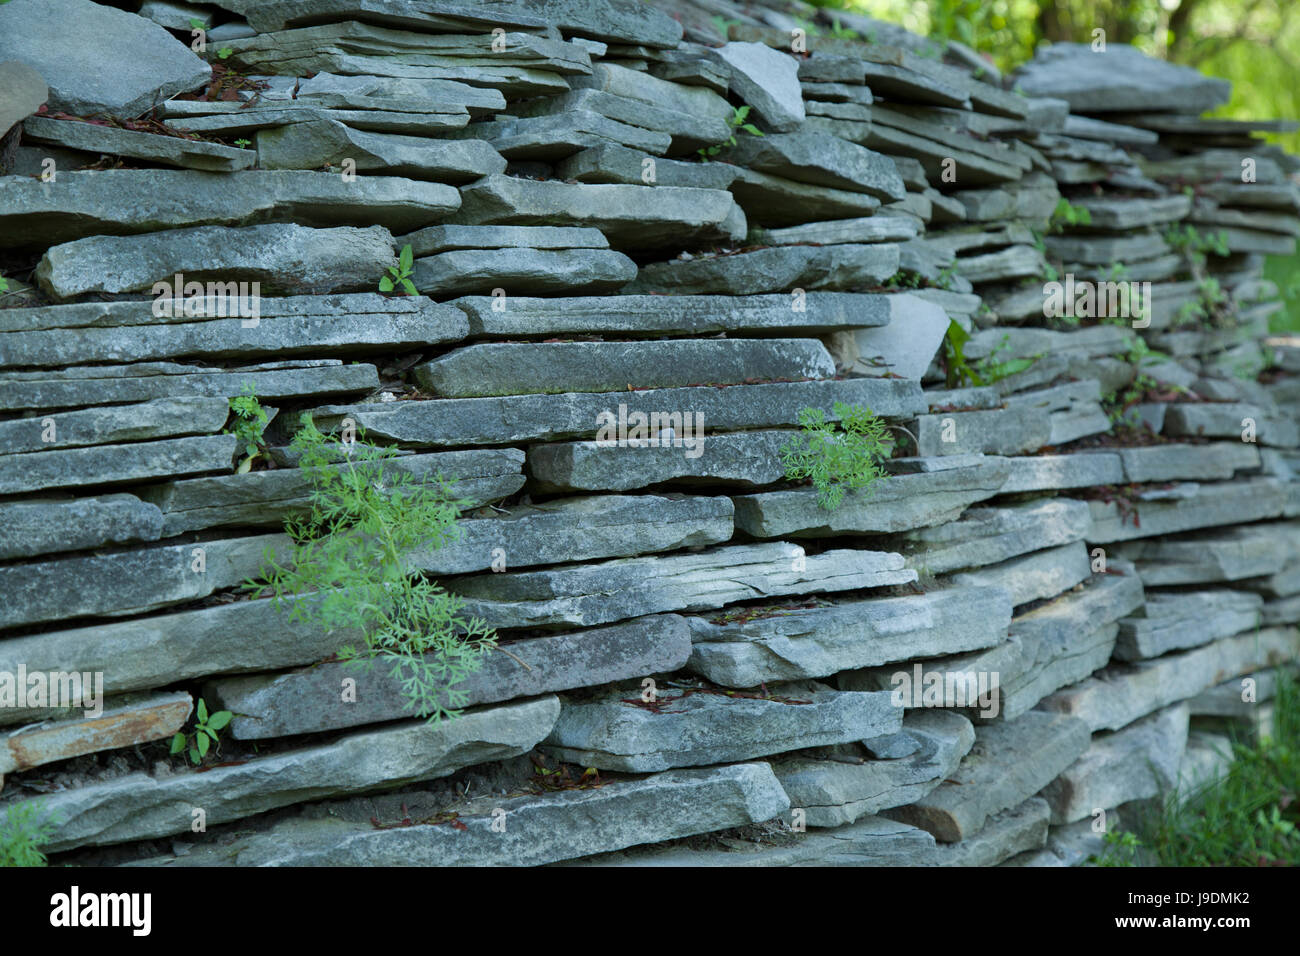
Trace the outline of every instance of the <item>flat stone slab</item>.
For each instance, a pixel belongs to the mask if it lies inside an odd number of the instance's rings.
[[[1247,631],[1260,622],[1264,602],[1258,595],[1231,589],[1211,589],[1195,591],[1148,592],[1143,606],[1132,616],[1122,620],[1114,655],[1119,661],[1134,661],[1158,657],[1171,651],[1194,647]]]
[[[545,490],[625,491],[667,482],[720,483],[748,486],[775,483],[784,479],[785,471],[779,456],[780,450],[794,435],[788,430],[712,434],[699,445],[700,454],[691,457],[669,443],[621,446],[594,442],[580,442],[531,446],[528,452],[528,473]]]
[[[796,59],[761,43],[747,42],[730,42],[709,52],[728,69],[730,75],[729,88],[746,103],[752,106],[755,112],[771,130],[779,133],[796,129],[804,121],[805,113]]]
[[[1277,522],[1250,526],[1227,528],[1210,533],[1171,539],[1166,538],[1129,542],[1114,550],[1136,562],[1140,573],[1149,585],[1177,585],[1214,583],[1240,580],[1275,574],[1284,569],[1294,559],[1299,522]]]
[[[1169,112],[1195,114],[1205,112],[1228,101],[1230,86],[1227,81],[1208,77],[1194,69],[1145,56],[1132,46],[1111,43],[1104,52],[1095,52],[1088,43],[1055,43],[1037,52],[1034,60],[1015,71],[1015,83],[1030,96],[1047,96],[1067,100],[1073,112]]]
[[[1011,594],[1014,607],[1040,599],[1055,597],[1087,579],[1092,574],[1087,547],[1081,542],[1076,541],[1018,557],[974,571],[963,572],[951,575],[949,579],[953,584],[1004,588]]]
[[[702,163],[651,156],[648,152],[613,143],[599,143],[565,158],[555,165],[557,178],[586,183],[619,183],[718,189],[727,189],[739,171],[723,163]]]
[[[354,129],[337,120],[323,119],[258,130],[256,135],[257,161],[261,169],[319,169],[323,167],[342,167],[345,160],[351,160],[357,172],[380,172],[413,179],[458,183],[504,172],[507,162],[490,143],[479,140],[440,140],[425,136],[411,136]]]
[[[259,159],[258,153],[252,150],[184,138],[125,130],[93,123],[52,119],[40,116],[31,116],[23,124],[24,142],[44,143],[97,154],[114,155],[156,162],[175,167],[220,172],[230,172],[251,168]]]
[[[537,393],[608,392],[638,388],[669,388],[705,384],[738,384],[755,379],[832,379],[836,366],[823,345],[812,339],[715,339],[632,342],[489,343],[468,346],[416,367],[414,373],[418,383],[437,396],[455,398]]]
[[[1259,449],[1256,445],[1240,442],[1222,442],[1205,445],[1185,445],[1171,444],[1115,449],[1121,460],[1127,481],[1140,483],[1176,480],[1208,480],[1231,479],[1238,470],[1250,470],[1260,467]]]
[[[299,468],[281,468],[240,474],[166,482],[141,489],[141,497],[162,512],[162,535],[168,536],[212,527],[282,525],[285,516],[307,510],[311,490],[310,483]],[[487,449],[403,456],[385,463],[383,470],[430,478],[437,474],[455,482],[455,496],[468,502],[467,509],[512,495],[524,485],[523,452],[515,449]]]
[[[1045,455],[1010,459],[1010,473],[1002,489],[1003,493],[1062,490],[1124,483],[1124,473],[1122,461],[1116,453],[1091,453],[1089,454]]]
[[[912,805],[885,810],[883,816],[923,828],[943,843],[956,843],[978,833],[994,814],[1016,806],[1038,792],[1088,750],[1090,738],[1086,724],[1068,716],[1031,711],[1014,720],[978,727],[974,747],[942,784]]]
[[[344,366],[340,360],[323,360],[275,361],[226,369],[213,369],[165,362],[104,366],[76,366],[64,369],[0,373],[0,409],[11,411],[84,407],[109,402],[136,402],[172,397],[178,394],[236,396],[251,382],[259,398],[321,397],[371,391],[379,385],[376,366],[362,362]]]
[[[763,245],[790,245],[806,243],[822,245],[885,242],[904,242],[918,237],[921,228],[915,220],[901,216],[876,215],[870,217],[813,222],[779,229],[753,229],[748,238],[751,243]]]
[[[124,117],[134,117],[174,95],[201,87],[211,76],[210,66],[160,26],[140,16],[83,0],[16,0],[0,12],[0,61],[21,60],[37,70],[49,86],[49,107],[79,115],[103,112]],[[68,23],[79,24],[74,32],[65,28]]]
[[[534,298],[510,296],[506,302],[488,296],[466,297],[450,302],[467,313],[472,334],[514,337],[613,333],[699,335],[721,332],[818,333],[848,328],[885,326],[891,319],[895,296],[830,292],[809,292],[797,298],[787,294],[741,296],[719,295],[631,295],[560,298]],[[409,235],[398,242],[416,238]],[[458,227],[431,227],[451,230]],[[543,229],[547,227],[507,227]]]
[[[411,280],[422,293],[441,296],[488,292],[497,288],[515,292],[537,293],[556,292],[613,292],[636,277],[636,264],[626,256],[611,250],[569,249],[553,250],[515,249],[449,251],[416,260]]]
[[[448,586],[465,598],[465,614],[482,618],[494,627],[526,627],[544,625],[595,625],[647,614],[680,610],[709,610],[733,602],[783,595],[878,587],[915,581],[915,572],[904,570],[902,556],[883,552],[836,550],[808,556],[798,545],[776,542],[715,548],[696,553],[619,560],[550,570],[501,573],[457,579]]]
[[[1175,485],[1172,489],[1143,493],[1134,502],[1138,520],[1122,515],[1118,503],[1095,500],[1089,502],[1093,520],[1093,529],[1089,536],[1090,543],[1103,544],[1164,535],[1219,525],[1246,523],[1279,516],[1283,510],[1285,495],[1282,485],[1269,478],[1254,478],[1204,485],[1192,483]],[[1175,582],[1152,579],[1151,584]]]
[[[433,137],[458,131],[466,126],[470,116],[461,104],[445,104],[431,111],[327,108],[318,102],[306,101],[257,103],[253,105],[215,101],[172,101],[162,109],[165,124],[180,132],[199,134],[211,137],[248,137],[266,130],[297,124],[339,123],[379,133]]]
[[[1292,628],[1262,628],[1231,638],[1224,638],[1191,650],[1167,655],[1153,660],[1113,665],[1096,676],[1045,698],[1040,709],[1070,714],[1082,720],[1094,731],[1119,729],[1163,707],[1195,696],[1226,679],[1276,664],[1292,661],[1300,657],[1300,638]]]
[[[559,713],[559,700],[552,696],[479,710],[434,724],[414,721],[348,736],[338,740],[197,772],[186,769],[158,777],[140,772],[43,797],[46,808],[64,820],[48,847],[53,851],[155,838],[191,830],[191,808],[202,807],[210,826],[312,799],[323,799],[448,776],[465,766],[513,757],[528,752],[550,729]]]
[[[530,638],[504,645],[505,650],[485,657],[481,668],[453,687],[458,708],[598,685],[679,669],[690,655],[690,635],[682,618],[665,614],[583,631]],[[237,739],[265,739],[387,721],[409,716],[410,704],[399,681],[380,667],[363,670],[332,661],[285,674],[222,678],[205,685],[205,699],[237,714],[231,725],[231,734]],[[341,690],[344,680],[355,681],[355,699],[343,704]]]
[[[734,167],[738,170],[729,188],[750,225],[771,228],[793,227],[809,222],[872,216],[881,208],[881,201],[869,193],[812,184],[744,167]]]
[[[1107,810],[1135,800],[1151,798],[1172,787],[1176,780],[1188,733],[1188,707],[1178,704],[1120,731],[1095,738],[1085,753],[1041,791],[1051,808],[1053,824],[1065,824],[1084,819],[1099,810]]]
[[[226,472],[232,469],[238,442],[233,435],[213,435],[168,439],[157,441],[63,449],[0,456],[0,494],[47,491],[59,488],[112,485],[152,479],[212,472]]]
[[[629,704],[623,696],[638,693],[639,688],[618,688],[589,697],[565,697],[559,720],[542,746],[566,762],[624,772],[647,772],[744,760],[803,748],[839,744],[900,730],[903,711],[892,706],[887,693],[839,692],[818,683],[777,684],[768,689],[771,695],[731,696],[734,692],[683,689],[680,695],[663,688],[653,705],[643,705],[636,695]]]
[[[57,413],[39,418],[12,419],[0,423],[0,445],[7,454],[55,450],[199,434],[214,434],[224,426],[230,413],[228,401],[214,397],[181,397],[128,405],[120,405]]]
[[[464,250],[528,249],[536,250],[608,249],[608,242],[600,230],[582,227],[437,225],[428,227],[399,238],[396,245],[411,245],[414,257],[423,257],[449,251]],[[555,302],[550,299],[541,299],[542,303]],[[518,300],[510,304],[518,309]]]
[[[79,550],[132,542],[157,540],[163,532],[163,516],[156,507],[128,494],[111,494],[96,497],[19,499],[0,503],[0,559],[26,558],[53,552]]]
[[[1290,448],[1300,445],[1300,432],[1295,422],[1287,418],[1270,415],[1258,406],[1242,403],[1179,403],[1169,406],[1162,434],[1174,436],[1211,437],[1232,438],[1240,442],[1247,427],[1244,418],[1253,421],[1257,441],[1262,444]]]
[[[730,193],[723,190],[619,184],[590,184],[529,180],[494,174],[461,189],[461,210],[445,221],[462,224],[495,225],[571,225],[598,228],[614,247],[639,249],[727,238],[735,203]]]
[[[1295,664],[1292,662],[1277,668],[1257,672],[1230,680],[1206,690],[1189,701],[1190,712],[1192,716],[1245,720],[1256,719],[1266,703],[1275,699],[1280,677],[1284,671],[1291,677],[1295,678]],[[1252,699],[1244,700],[1248,687]]]
[[[822,758],[795,756],[776,761],[772,766],[793,807],[804,810],[808,827],[839,827],[887,808],[907,804],[928,794],[955,770],[975,742],[975,732],[970,722],[960,714],[938,710],[911,713],[903,720],[901,734],[912,739],[918,748],[914,753],[897,759],[884,760],[835,755]]]
[[[821,133],[798,132],[757,137],[741,136],[727,154],[728,160],[751,169],[814,185],[866,193],[884,201],[902,200],[906,190],[894,164],[889,157],[833,136]]]
[[[260,170],[221,173],[187,170],[118,170],[61,172],[53,184],[26,177],[0,177],[0,236],[0,246],[46,246],[90,236],[124,235],[191,226],[286,222],[315,227],[371,227],[377,223],[395,231],[410,231],[440,220],[460,207],[460,199],[454,187],[435,183],[415,183],[400,177],[364,176],[347,183],[337,174],[310,171]]]
[[[964,467],[941,471],[887,476],[864,490],[850,491],[838,508],[831,512],[819,505],[817,489],[803,488],[734,497],[737,528],[757,538],[896,532],[954,521],[969,504],[997,495],[1008,470],[1002,459],[989,458]]]
[[[1085,228],[1122,231],[1180,221],[1190,213],[1192,206],[1191,199],[1183,194],[1150,198],[1128,199],[1087,198],[1078,205],[1088,210],[1090,220]],[[1067,122],[1085,119],[1082,117],[1068,117]]]
[[[172,865],[307,866],[366,865],[538,865],[770,820],[788,808],[789,802],[767,763],[758,762],[703,769],[675,770],[595,788],[500,799],[490,808],[505,811],[506,830],[500,831],[501,815],[488,809],[456,818],[466,829],[431,824],[378,830],[367,822],[336,819],[290,820],[228,846],[196,849],[184,857],[156,861]]]
[[[117,293],[146,291],[180,273],[195,281],[250,283],[245,288],[290,295],[369,290],[387,269],[396,265],[391,233],[381,227],[316,229],[292,224],[270,224],[234,228],[207,226],[163,231],[141,236],[94,236],[51,247],[37,266],[36,277],[43,290],[58,300],[94,292]]]
[[[347,416],[373,436],[411,445],[466,445],[597,437],[603,411],[635,428],[640,413],[648,423],[671,424],[664,409],[688,411],[711,431],[797,425],[800,409],[811,406],[827,409],[829,421],[834,401],[864,405],[882,417],[903,417],[926,407],[919,384],[908,380],[863,379],[843,381],[776,383],[719,388],[697,387],[612,393],[577,393],[326,406],[312,413],[319,428],[332,427]]]
[[[1004,641],[1011,618],[1010,596],[1002,589],[957,587],[917,595],[846,601],[810,608],[776,606],[766,612],[733,620],[730,613],[688,618],[693,648],[687,668],[720,685],[738,688],[751,687],[768,681],[826,677],[841,671],[989,647]]]
[[[1086,503],[1062,499],[1049,499],[1002,507],[981,507],[968,509],[958,520],[907,533],[899,550],[907,557],[909,566],[930,574],[939,574],[996,563],[1031,551],[1085,539],[1091,526],[1091,516]]]
[[[49,90],[44,80],[38,72],[25,63],[17,60],[10,60],[0,64],[0,79],[6,91],[4,100],[0,102],[0,137],[6,136],[13,127],[35,112],[48,100]]]
[[[948,330],[950,319],[943,306],[906,293],[890,296],[891,318],[888,326],[836,334],[829,345],[841,366],[856,374],[898,376],[920,380],[924,377]]]
[[[849,291],[878,285],[898,271],[898,246],[891,244],[847,244],[826,246],[780,246],[730,254],[653,263],[642,267],[636,279],[626,289],[633,293],[645,293],[750,295],[804,289]]]
[[[193,705],[189,694],[184,692],[158,692],[139,702],[115,704],[102,709],[100,714],[82,719],[52,722],[29,729],[0,736],[0,774],[12,773],[90,753],[132,746],[169,737],[176,733],[189,718]]]
[[[980,454],[1014,456],[1034,451],[1048,444],[1052,436],[1051,412],[1029,405],[1016,405],[1000,409],[933,414],[918,417],[912,427],[917,439],[917,455],[925,457],[934,456]]]

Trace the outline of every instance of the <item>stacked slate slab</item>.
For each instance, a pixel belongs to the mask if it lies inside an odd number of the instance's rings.
[[[136,15],[85,0],[10,0],[0,13],[0,298],[0,811],[28,801],[58,815],[51,860],[68,865],[1083,865],[1102,845],[1091,825],[1222,774],[1231,734],[1267,734],[1279,674],[1300,660],[1300,349],[1267,337],[1277,291],[1261,277],[1264,255],[1289,253],[1300,230],[1296,159],[1256,138],[1285,124],[1201,119],[1227,98],[1226,83],[1119,48],[1052,46],[1007,78],[975,54],[857,14],[699,0],[386,4],[363,0],[214,0],[203,15],[212,58],[196,57],[175,4],[145,3]],[[502,645],[460,687],[462,715],[431,724],[411,716],[399,677],[338,659],[357,636],[315,628],[249,591],[311,497],[288,442],[303,412],[321,428],[394,449],[384,474],[455,481],[461,538],[406,560],[498,631]],[[828,511],[811,484],[787,480],[781,454],[809,407],[836,419],[836,403],[868,407],[887,423],[893,449],[882,481]],[[101,712],[5,691],[17,675],[71,672],[102,678]],[[200,704],[235,714],[201,772],[167,746]],[[229,402],[251,390],[268,410],[267,452],[248,468]],[[63,22],[104,23],[125,46],[105,51],[80,31],[36,34],[51,3]],[[208,283],[260,283],[255,311],[233,309]]]

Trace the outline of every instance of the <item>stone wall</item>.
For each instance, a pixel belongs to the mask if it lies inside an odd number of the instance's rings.
[[[59,817],[49,849],[56,862],[157,864],[1076,865],[1100,846],[1092,822],[1219,771],[1228,727],[1266,729],[1276,672],[1300,654],[1300,345],[1267,334],[1278,293],[1260,274],[1264,254],[1293,252],[1300,221],[1299,162],[1256,136],[1282,125],[1198,118],[1227,99],[1227,84],[1122,48],[1052,47],[1008,78],[969,51],[847,13],[834,36],[824,15],[792,4],[671,1],[220,0],[201,8],[146,1],[137,13],[84,0],[14,0],[0,7],[0,162],[0,271],[0,674],[101,673],[107,698],[97,717],[16,697],[0,708],[0,810],[31,800]],[[349,637],[307,626],[244,590],[309,492],[285,445],[303,410],[324,430],[355,423],[407,473],[452,477],[469,500],[461,541],[411,559],[501,633],[502,646],[467,683],[464,716],[432,724],[412,718],[384,670],[351,670],[334,657]],[[898,436],[887,480],[827,511],[810,485],[787,482],[779,455],[804,410],[842,403],[869,406]],[[258,316],[157,313],[153,286],[175,277],[261,283]],[[699,446],[611,447],[596,441],[603,415],[623,409],[702,424]],[[270,458],[243,472],[228,406],[248,382],[273,412]],[[199,701],[236,714],[201,771],[167,749]],[[1068,301],[1103,282],[1151,283],[1101,309],[1050,315],[1055,280]],[[416,297],[374,291],[409,244]],[[950,319],[966,332],[967,378],[944,350]],[[971,674],[981,701],[930,695],[933,679],[956,688]],[[192,16],[208,29],[206,60],[187,50]]]

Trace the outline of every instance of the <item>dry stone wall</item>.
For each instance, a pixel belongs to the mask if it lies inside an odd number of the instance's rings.
[[[654,865],[1077,865],[1100,847],[1093,820],[1220,771],[1227,726],[1266,731],[1276,673],[1300,657],[1300,343],[1267,336],[1278,293],[1262,277],[1263,255],[1292,253],[1300,226],[1299,161],[1257,137],[1285,124],[1200,118],[1228,98],[1226,83],[1116,47],[1053,46],[1008,78],[970,52],[848,13],[833,36],[822,13],[776,0],[725,8],[701,1],[214,0],[209,6],[10,0],[0,13],[0,523],[0,811],[30,803],[58,816],[48,850],[57,862],[165,865],[517,864]],[[421,479],[444,475],[468,501],[461,540],[408,558],[500,633],[502,644],[464,684],[464,715],[432,724],[410,717],[402,687],[382,668],[358,672],[335,657],[355,636],[305,624],[241,586],[291,545],[283,526],[311,494],[287,442],[300,415],[400,451],[386,467]],[[788,481],[779,454],[809,407],[835,418],[836,403],[869,407],[897,437],[885,480],[828,511],[811,485]],[[257,284],[256,314],[200,307],[159,310],[155,284],[178,280]],[[200,701],[235,715],[201,773],[167,747]],[[269,455],[246,471],[228,403],[250,385],[272,415]],[[103,680],[99,713],[31,694],[26,676],[55,673]],[[678,444],[609,446],[600,429],[641,415],[672,424]],[[375,291],[407,246],[415,295]]]

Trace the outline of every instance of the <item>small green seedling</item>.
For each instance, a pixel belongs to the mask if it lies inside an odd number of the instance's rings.
[[[388,266],[387,273],[379,280],[379,291],[383,293],[392,293],[399,283],[408,296],[416,296],[420,293],[409,277],[413,274],[413,253],[411,244],[407,244],[402,249],[399,256],[399,263],[397,267]]]
[[[224,60],[229,58],[234,52],[233,48],[225,47],[218,50],[217,53],[218,57]]]
[[[824,510],[836,510],[848,491],[866,490],[887,476],[880,463],[889,458],[893,447],[888,434],[888,426],[868,408],[836,402],[833,407],[838,422],[828,422],[822,409],[806,408],[799,412],[800,435],[786,443],[780,450],[781,460],[789,480],[811,480],[818,492],[818,503]]]
[[[746,121],[751,108],[748,104],[735,108],[733,115],[729,121],[731,128],[763,138],[764,133],[751,123]],[[733,131],[726,142],[697,150],[698,155],[705,161],[716,155],[724,149],[736,145],[736,136]]]
[[[219,744],[218,732],[229,724],[234,715],[229,711],[219,711],[209,714],[205,701],[200,699],[197,705],[195,726],[192,733],[178,732],[173,736],[169,753],[175,756],[188,748],[188,756],[194,765],[199,765],[214,744]]]
[[[1087,226],[1091,224],[1091,218],[1089,210],[1085,207],[1072,205],[1067,198],[1061,198],[1051,216],[1050,225],[1053,232],[1061,232],[1067,227],[1079,225]]]
[[[8,280],[4,278],[2,274],[0,274],[0,293],[7,292],[9,288]]]
[[[0,867],[42,867],[47,865],[47,858],[40,848],[50,841],[57,821],[53,814],[47,814],[43,801],[12,803],[0,821]]]
[[[246,148],[251,145],[251,141],[246,138],[239,138],[234,141],[234,145],[241,148]]]
[[[230,410],[234,420],[224,433],[235,435],[244,449],[245,457],[238,466],[237,473],[242,474],[248,472],[257,458],[265,453],[263,434],[269,422],[269,416],[256,397],[253,384],[245,381],[240,395],[229,399]]]
[[[1009,347],[1009,335],[1005,335],[997,347],[984,358],[971,363],[965,358],[964,349],[971,335],[957,322],[951,320],[944,342],[947,379],[947,387],[952,388],[970,386],[987,386],[1030,368],[1039,356],[1008,359],[1003,361],[997,361],[997,354]]]

